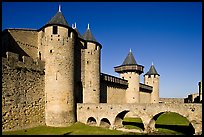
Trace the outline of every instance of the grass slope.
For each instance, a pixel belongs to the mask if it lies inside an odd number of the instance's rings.
[[[99,127],[89,126],[79,122],[76,122],[76,123],[69,127],[55,127],[41,126],[33,128],[21,130],[15,131],[4,132],[1,134],[6,135],[121,135],[130,134],[132,133],[121,132],[123,131],[112,130],[104,128]]]
[[[6,135],[132,135],[130,134],[138,135],[142,135],[138,133],[130,133],[114,130],[112,130],[104,128],[99,127],[89,126],[79,122],[77,122],[71,126],[67,127],[55,127],[41,126],[33,128],[15,131],[4,132],[1,134]],[[190,126],[189,125],[189,121],[184,117],[183,117],[176,113],[165,113],[160,115],[156,121],[155,127],[159,130],[158,131],[152,134],[172,135],[186,135],[191,134],[194,132],[192,127]],[[138,118],[125,118],[123,121],[123,126],[124,124],[125,128],[132,129],[138,129],[143,130],[144,128],[142,121]]]
[[[160,115],[156,121],[155,128],[159,130],[154,134],[160,134],[177,135],[186,135],[195,133],[193,128],[190,124],[188,120],[184,117],[176,113],[168,112]],[[123,122],[123,125],[125,125],[125,128],[132,129],[144,129],[144,126],[140,118],[125,118]]]

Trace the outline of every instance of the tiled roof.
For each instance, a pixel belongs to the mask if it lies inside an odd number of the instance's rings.
[[[157,72],[153,64],[152,64],[149,70],[145,75],[159,75],[160,76]]]
[[[122,65],[136,65],[137,64],[135,59],[131,51],[131,49],[124,61]]]
[[[68,27],[69,26],[68,23],[62,13],[63,12],[58,11],[55,15],[56,16],[52,17],[53,18],[49,21],[48,22],[46,25],[62,25]]]
[[[75,29],[77,33],[79,38],[84,39],[82,35],[81,35],[77,29],[78,28],[74,28],[74,31]]]
[[[88,27],[86,31],[83,36],[83,38],[87,41],[97,42],[97,41],[94,37],[89,27],[89,23],[88,26]]]

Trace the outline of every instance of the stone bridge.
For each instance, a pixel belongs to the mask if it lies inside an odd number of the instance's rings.
[[[129,112],[138,117],[142,120],[144,127],[144,132],[148,133],[156,130],[155,127],[155,122],[159,116],[163,113],[168,112],[172,112],[177,113],[182,116],[187,118],[187,119],[190,123],[194,129],[194,134],[201,134],[202,132],[202,104],[188,103],[183,103],[179,104],[175,103],[165,103],[143,104],[108,104],[102,103],[96,104],[86,103],[80,104],[82,103],[78,103],[77,106],[77,121],[87,124],[91,124],[97,126],[108,127],[111,129],[116,129],[122,127],[123,127],[122,121],[126,114]]]

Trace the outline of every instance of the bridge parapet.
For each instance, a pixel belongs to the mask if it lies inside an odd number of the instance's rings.
[[[134,113],[136,115],[141,118],[144,125],[145,131],[150,129],[147,128],[151,128],[154,129],[155,124],[153,120],[156,115],[161,114],[164,112],[174,112],[186,117],[193,126],[195,130],[195,133],[202,133],[202,104],[188,103],[189,104],[166,103],[151,103],[153,104],[148,103],[140,104],[142,103],[136,104],[109,104],[101,103],[97,104],[91,103],[77,103],[77,120],[83,123],[87,124],[89,118],[92,117],[94,118],[97,124],[95,125],[100,126],[102,119],[106,119],[110,124],[110,128],[115,128],[113,127],[121,126],[122,122],[122,120],[127,113],[130,112]]]

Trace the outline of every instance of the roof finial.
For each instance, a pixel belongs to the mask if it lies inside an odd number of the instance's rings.
[[[74,27],[76,28],[76,27],[76,21],[74,25],[75,25]]]
[[[131,49],[130,47],[130,52],[132,52]]]
[[[90,29],[89,24],[88,22],[88,28],[86,29]]]
[[[61,12],[61,5],[59,5],[59,9],[58,12]]]
[[[153,60],[152,62],[152,67],[153,65]]]

